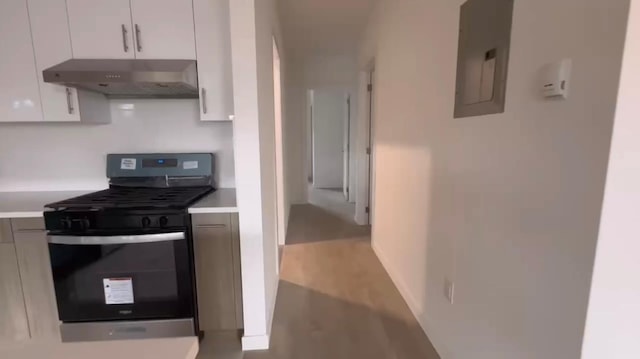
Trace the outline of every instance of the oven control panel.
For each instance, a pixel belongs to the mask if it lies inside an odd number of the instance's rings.
[[[126,214],[120,213],[107,213],[104,211],[80,211],[76,212],[72,211],[50,211],[44,213],[46,227],[48,231],[59,232],[63,232],[79,234],[91,232],[115,232],[119,231],[132,232],[138,231],[143,232],[148,232],[161,231],[169,229],[182,229],[190,226],[189,220],[189,216],[183,212],[177,213],[170,213],[166,212],[158,213],[149,213],[150,211],[143,211],[146,213],[130,213]]]

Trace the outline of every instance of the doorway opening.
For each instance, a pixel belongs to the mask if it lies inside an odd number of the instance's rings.
[[[355,180],[355,153],[352,143],[355,139],[355,122],[353,118],[352,94],[347,89],[337,88],[317,88],[308,91],[308,130],[307,134],[309,147],[307,160],[308,196],[310,203],[344,219],[351,222],[355,222],[355,198],[352,187]]]

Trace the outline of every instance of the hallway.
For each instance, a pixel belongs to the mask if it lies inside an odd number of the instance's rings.
[[[223,335],[217,338],[207,337],[203,341],[199,359],[323,359],[327,358],[338,359],[440,359],[375,255],[370,244],[369,228],[355,225],[321,208],[311,205],[299,205],[292,208],[287,244],[284,249],[280,282],[271,336],[271,348],[267,351],[241,353],[239,341],[230,333],[226,342]]]
[[[353,222],[355,214],[355,203],[348,202],[345,198],[342,188],[332,189],[326,189],[314,188],[312,184],[308,184],[308,193],[309,203],[317,207],[322,208],[342,218],[347,222]]]

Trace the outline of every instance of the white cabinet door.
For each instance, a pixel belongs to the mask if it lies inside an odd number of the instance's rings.
[[[197,51],[198,75],[200,90],[200,108],[202,121],[220,121],[229,120],[234,113],[233,93],[229,9],[229,0],[193,0]]]
[[[135,46],[136,58],[141,59],[196,59],[194,31],[194,18],[192,0],[131,0],[131,10],[135,35]]]
[[[71,42],[69,36],[69,27],[65,0],[28,0],[29,12],[35,57],[42,104],[44,121],[71,122],[80,121],[79,112],[77,108],[78,100],[76,90],[63,86],[44,82],[42,74],[43,70],[72,58]]]
[[[72,48],[69,25],[65,0],[28,0],[29,14],[41,99],[44,122],[78,122],[107,123],[111,120],[108,100],[102,95],[54,84],[44,82],[42,74],[43,70],[72,58]]]
[[[129,0],[67,0],[67,6],[73,54],[73,58],[129,59],[134,58],[133,33]],[[150,7],[149,11],[156,11]]]
[[[0,5],[0,40],[3,55],[0,67],[0,78],[2,82],[0,89],[0,122],[29,122],[42,120],[42,112],[32,41],[26,0],[1,0]]]

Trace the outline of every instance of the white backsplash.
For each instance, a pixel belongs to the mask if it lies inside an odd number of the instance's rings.
[[[216,179],[219,187],[230,188],[235,187],[232,133],[232,122],[213,123],[199,121],[198,100],[112,100],[111,105],[112,123],[105,125],[70,124],[56,123],[0,124],[0,191],[96,190],[107,187],[105,163],[107,153],[202,152],[216,153]]]

